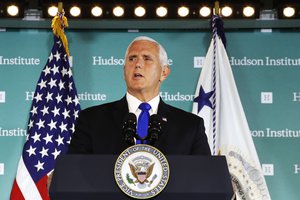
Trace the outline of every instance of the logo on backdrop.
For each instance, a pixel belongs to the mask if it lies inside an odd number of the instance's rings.
[[[204,63],[205,57],[194,57],[194,68],[202,68],[202,67]]]
[[[5,103],[5,98],[6,92],[4,91],[0,91],[0,103]]]
[[[293,101],[295,102],[299,101],[297,102],[300,102],[300,92],[293,92]]]
[[[0,137],[23,137],[27,135],[27,130],[20,128],[9,129],[5,129],[0,126]]]
[[[264,176],[274,176],[274,164],[262,164],[262,171]]]
[[[114,56],[107,57],[101,56],[93,56],[92,59],[92,65],[95,66],[124,66],[125,62],[124,58],[118,58]],[[173,64],[173,60],[172,59],[168,59],[168,65],[172,66],[171,65]]]
[[[8,57],[0,56],[0,67],[1,65],[8,66],[6,65],[19,66],[24,66],[31,65],[29,66],[39,65],[40,63],[40,59],[38,58],[30,57],[32,58],[17,56],[19,57]]]
[[[300,138],[300,129],[298,130],[294,130],[286,128],[284,129],[280,129],[278,130],[270,128],[267,128],[263,130],[250,130],[252,137],[261,138],[283,138],[281,139],[288,138]]]
[[[273,104],[273,92],[261,92],[261,103],[264,104]]]
[[[289,57],[277,58],[268,57],[260,58],[249,58],[245,56],[241,58],[234,57],[230,57],[229,60],[231,66],[280,66],[300,66],[300,58],[287,58]]]
[[[4,163],[0,163],[0,175],[4,175]]]
[[[179,92],[175,93],[170,93],[166,91],[167,92],[160,92],[159,94],[161,98],[165,101],[182,101],[193,102],[193,101],[195,97],[195,95],[193,94],[183,94]]]
[[[298,164],[294,164],[294,174],[300,174],[300,165]]]
[[[105,101],[107,100],[107,96],[106,94],[98,93],[92,93],[84,92],[82,93],[78,93],[78,95],[77,95],[80,101]],[[26,101],[30,101],[33,100],[34,94],[34,92],[32,91],[26,91],[25,95],[25,99]]]
[[[165,187],[168,181],[169,177],[169,165],[167,160],[163,154],[157,149],[149,145],[135,145],[128,148],[121,153],[116,162],[114,172],[116,182],[120,189],[126,194],[131,197],[139,199],[144,199],[151,198],[159,194]]]
[[[261,67],[268,66],[276,66],[280,67],[291,66],[300,66],[300,58],[291,58],[287,57],[279,58],[266,57],[262,58],[249,58],[245,56],[241,58],[237,57],[229,57],[229,61],[231,66],[263,66]],[[195,56],[194,59],[194,68],[202,68],[202,67],[204,63],[205,57],[199,56]]]

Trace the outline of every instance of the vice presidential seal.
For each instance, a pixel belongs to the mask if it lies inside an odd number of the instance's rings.
[[[115,164],[114,174],[116,182],[120,189],[126,194],[131,197],[138,199],[146,199],[151,198],[157,195],[164,189],[167,184],[169,177],[170,170],[168,162],[165,156],[157,149],[149,145],[140,144],[132,146],[123,151],[118,158]]]

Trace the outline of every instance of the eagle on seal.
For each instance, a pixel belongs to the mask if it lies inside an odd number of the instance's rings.
[[[144,166],[137,166],[137,167],[130,163],[129,164],[132,175],[137,179],[135,182],[135,183],[139,182],[140,184],[147,183],[150,181],[148,180],[147,180],[151,175],[153,171],[154,165],[156,163],[153,163],[149,166],[147,168]]]

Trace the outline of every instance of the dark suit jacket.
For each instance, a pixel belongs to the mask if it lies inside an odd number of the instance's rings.
[[[119,154],[129,146],[126,143],[122,134],[122,128],[125,116],[129,113],[127,102],[125,97],[121,99],[121,100],[97,106],[91,107],[81,111],[76,127],[75,132],[72,137],[71,143],[69,147],[68,153],[79,154]],[[194,154],[211,155],[205,132],[204,123],[203,119],[193,114],[184,111],[169,105],[160,100],[158,108],[158,115],[165,119],[163,122],[162,127],[163,132],[157,141],[153,145],[165,154],[170,155],[190,155]]]

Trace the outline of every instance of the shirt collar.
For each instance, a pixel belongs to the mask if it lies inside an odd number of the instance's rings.
[[[128,106],[129,112],[134,113],[140,112],[139,111],[139,105],[143,102],[141,101],[132,95],[127,92],[126,95],[126,99],[128,103]],[[152,99],[148,102],[146,103],[149,103],[151,107],[150,112],[149,110],[150,115],[155,114],[157,114],[158,108],[159,103],[160,99],[159,95],[158,95]]]

